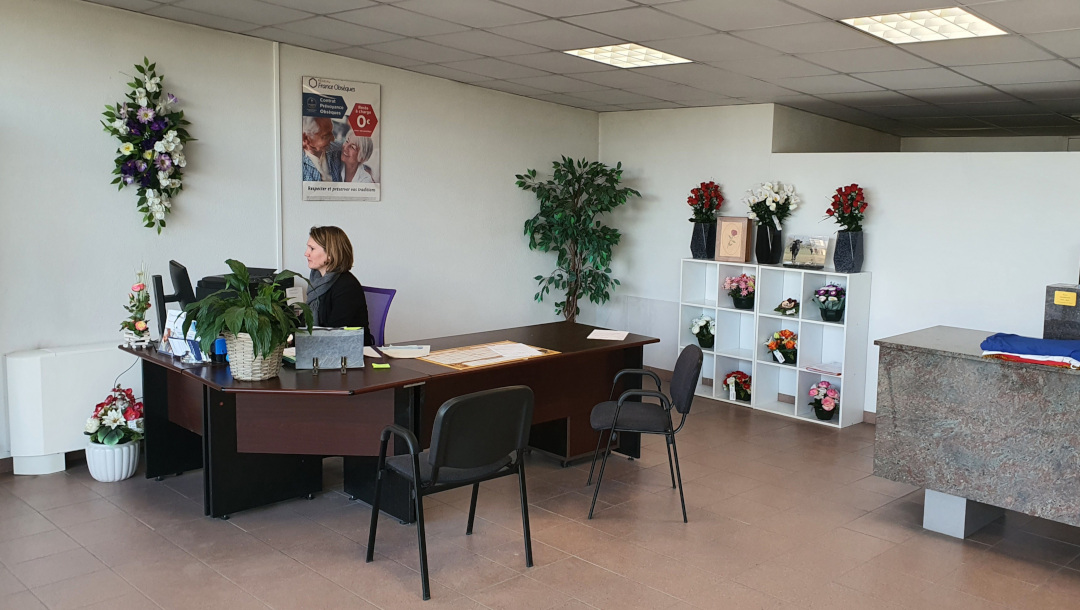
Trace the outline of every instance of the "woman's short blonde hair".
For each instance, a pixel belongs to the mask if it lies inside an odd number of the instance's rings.
[[[329,272],[340,273],[351,269],[354,261],[353,249],[350,240],[343,230],[335,226],[311,227],[309,235],[327,254],[327,267]]]

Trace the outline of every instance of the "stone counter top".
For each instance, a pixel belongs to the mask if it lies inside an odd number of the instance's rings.
[[[1015,362],[992,358],[983,358],[980,343],[995,332],[944,326],[936,326],[917,331],[880,339],[874,341],[875,345],[885,348],[892,348],[909,352],[916,352],[977,360],[1003,366],[1016,367],[1040,371],[1059,372],[1065,374],[1080,375],[1080,370],[1073,370],[1063,367]]]

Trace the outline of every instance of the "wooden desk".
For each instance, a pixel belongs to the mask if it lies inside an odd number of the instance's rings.
[[[393,422],[415,431],[427,447],[436,410],[445,400],[461,394],[506,385],[529,385],[537,395],[531,444],[565,462],[592,452],[598,438],[587,421],[593,405],[608,398],[614,373],[623,368],[641,368],[643,346],[659,339],[630,334],[624,341],[586,340],[594,326],[556,323],[410,342],[432,345],[432,350],[509,340],[554,350],[560,354],[473,370],[463,371],[415,360],[392,360],[392,369],[371,369],[372,359],[366,359],[364,369],[322,371],[319,375],[284,367],[279,377],[261,382],[235,381],[225,366],[186,367],[170,357],[151,351],[120,348],[142,358],[146,435],[147,477],[158,477],[204,467],[204,512],[222,518],[233,512],[315,492],[322,488],[321,457],[331,455],[345,456],[345,492],[370,503],[381,429]],[[413,510],[406,483],[392,478],[384,489],[384,511],[404,521],[412,521]],[[637,458],[640,448],[636,435],[622,435],[620,451]],[[640,380],[630,378],[616,392],[639,386]],[[394,452],[405,453],[405,447],[397,441]]]

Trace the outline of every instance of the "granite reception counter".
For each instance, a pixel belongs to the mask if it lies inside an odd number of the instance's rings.
[[[982,358],[980,344],[991,332],[940,326],[875,341],[880,347],[874,473],[881,477],[927,488],[923,527],[962,538],[996,518],[1004,508],[1080,527],[1080,371]]]

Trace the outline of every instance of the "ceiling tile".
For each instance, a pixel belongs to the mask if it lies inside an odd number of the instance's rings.
[[[973,86],[979,84],[953,71],[942,68],[931,68],[927,69],[909,70],[863,73],[857,73],[852,75],[886,88],[895,90],[908,89]]]
[[[396,55],[390,55],[361,47],[348,47],[346,48],[333,51],[333,53],[382,65],[395,67],[406,68],[412,70],[414,66],[421,65],[423,62]]]
[[[313,15],[310,13],[251,0],[231,0],[227,2],[221,2],[217,0],[181,0],[170,6],[267,26],[303,19]]]
[[[968,10],[1011,32],[1026,34],[1080,28],[1080,3],[1075,0],[1003,0],[999,2],[991,2],[970,6]]]
[[[536,95],[547,93],[546,91],[528,86],[501,80],[492,80],[473,83],[472,85],[518,95],[530,97]]]
[[[776,0],[755,0],[749,3],[736,0],[685,0],[657,6],[658,9],[722,31],[744,30],[823,21],[822,17]]]
[[[855,107],[868,107],[898,105],[922,105],[922,102],[893,91],[870,91],[866,92],[839,93],[835,94],[819,94],[820,98],[837,103]]]
[[[1013,97],[999,90],[986,86],[976,86],[972,87],[929,88],[905,90],[899,92],[911,97],[931,103],[971,103],[1001,101],[1013,101]]]
[[[1033,42],[1044,47],[1050,51],[1066,58],[1080,58],[1080,29],[1075,30],[1066,30],[1055,32],[1030,35],[1026,37]]]
[[[1010,131],[1016,135],[1027,136],[1041,136],[1045,135],[1054,136],[1075,136],[1080,135],[1080,126],[1075,127],[1018,127],[1010,128]]]
[[[556,93],[551,93],[547,94],[541,94],[534,96],[535,99],[570,106],[595,105],[595,102],[578,98],[568,94]]]
[[[92,3],[133,11],[140,12],[159,7],[161,3],[148,0],[87,0]]]
[[[434,64],[428,64],[408,68],[412,71],[437,77],[464,83],[474,83],[476,82],[490,80],[488,77],[443,66]]]
[[[712,33],[711,29],[665,13],[650,7],[633,8],[566,18],[568,22],[596,31],[615,36],[634,42],[643,43],[651,40],[678,37],[702,35]]]
[[[634,70],[643,74],[713,92],[730,97],[741,97],[791,94],[790,90],[714,67],[700,64],[681,64],[676,65],[640,68]]]
[[[951,104],[942,104],[938,105],[950,116],[972,116],[976,117],[995,116],[1010,114],[1022,115],[1027,114],[1045,114],[1045,110],[1031,103],[1022,101],[1004,101],[998,102]]]
[[[672,84],[668,81],[642,74],[637,69],[619,69],[614,71],[588,73],[576,75],[575,78],[607,87],[625,89],[652,87],[660,87]]]
[[[378,3],[368,0],[261,0],[272,4],[323,15],[333,13],[349,10],[363,8],[376,5]]]
[[[701,107],[733,106],[734,105],[745,105],[754,102],[748,102],[742,99],[734,98],[720,98],[716,100],[688,100],[679,103],[688,108]]]
[[[1054,58],[1053,56],[1041,50],[1020,36],[996,36],[983,38],[974,38],[916,43],[902,45],[905,50],[942,65],[954,66],[1030,61]]]
[[[333,42],[302,34],[276,28],[267,27],[253,30],[245,33],[260,38],[292,45],[305,48],[328,52],[347,47],[348,45],[337,42]]]
[[[615,112],[628,110],[625,107],[617,105],[595,104],[591,105],[584,105],[579,107],[587,110],[591,110],[595,112]]]
[[[833,19],[851,18],[923,10],[930,8],[940,8],[946,5],[940,0],[935,4],[926,0],[787,0],[792,4],[800,6]],[[953,2],[948,6],[955,6],[958,2]]]
[[[406,0],[395,5],[401,8],[456,23],[476,28],[487,28],[541,20],[543,16],[528,12],[488,0],[454,0],[450,2],[443,0]]]
[[[888,44],[860,31],[838,23],[828,22],[813,23],[734,32],[737,37],[771,47],[786,53],[808,53],[850,49],[879,47]]]
[[[845,75],[838,74],[832,75],[780,79],[775,82],[781,86],[798,91],[811,94],[860,92],[881,90],[878,86]]]
[[[626,0],[502,0],[503,3],[511,5],[551,17],[565,17],[628,8],[636,5]]]
[[[934,129],[947,129],[951,130],[972,129],[984,129],[988,127],[995,127],[985,122],[978,119],[967,117],[911,117],[905,121],[918,126]]]
[[[987,84],[995,85],[1004,84],[1016,84],[1061,81],[1080,80],[1080,68],[1063,60],[1042,61],[985,65],[961,67],[955,69],[972,78]]]
[[[555,50],[561,51],[616,44],[620,44],[627,41],[558,21],[550,20],[502,27],[491,29],[493,33],[532,44]]]
[[[681,108],[682,105],[674,102],[666,101],[658,101],[656,102],[632,103],[623,104],[623,106],[629,110],[651,110],[668,109]]]
[[[404,36],[421,37],[467,30],[464,26],[409,11],[390,5],[381,5],[372,7],[334,14],[335,18]]]
[[[883,116],[896,119],[906,119],[914,117],[939,117],[948,115],[948,113],[941,108],[931,104],[906,105],[890,106],[868,107],[867,111]]]
[[[684,85],[669,83],[668,85],[660,87],[628,88],[631,92],[662,100],[681,102],[707,102],[728,101],[736,99],[713,92],[707,91]]]
[[[715,66],[748,76],[768,81],[782,78],[825,75],[834,73],[832,70],[815,65],[790,55],[782,55],[758,59],[747,59],[713,63]]]
[[[656,99],[622,90],[612,89],[598,91],[580,92],[573,94],[577,97],[605,104],[643,103],[657,101]]]
[[[481,58],[477,59],[447,63],[442,63],[448,67],[487,76],[496,79],[522,78],[536,76],[545,76],[546,72],[493,58]]]
[[[509,79],[509,81],[556,93],[572,93],[584,91],[593,91],[605,89],[605,86],[579,80],[560,75],[546,75],[533,77]]]
[[[803,54],[799,56],[803,59],[844,73],[863,72],[870,72],[914,69],[934,67],[931,63],[893,47],[876,47],[878,48],[854,49],[817,53]]]
[[[451,61],[459,61],[478,58],[477,55],[463,51],[446,47],[418,39],[408,38],[369,46],[373,50],[393,55],[398,55],[427,63],[443,63]]]
[[[513,55],[530,54],[544,52],[546,49],[497,35],[481,30],[469,30],[469,31],[425,37],[425,40],[449,47],[463,50],[482,55],[497,57],[503,57]]]
[[[193,11],[168,5],[146,11],[146,14],[172,20],[215,29],[233,32],[247,32],[261,27],[251,22],[237,20],[210,14]]]
[[[650,41],[649,46],[658,50],[698,62],[707,62],[766,57],[780,55],[780,51],[744,40],[724,33],[710,35]]]
[[[400,36],[333,19],[327,17],[319,16],[299,21],[283,24],[278,28],[293,32],[355,46],[380,43],[401,38]]]
[[[1023,99],[1034,100],[1045,100],[1071,98],[1080,98],[1080,80],[1070,82],[1056,82],[1009,85],[1001,85],[997,88]]]
[[[585,59],[559,52],[548,52],[536,54],[511,56],[503,58],[507,61],[557,74],[571,74],[608,71],[621,71],[622,69],[595,61]]]
[[[1068,115],[1073,115],[1080,114],[1080,97],[1076,98],[1071,98],[1047,100],[1039,100],[1035,102],[1039,108],[1043,108],[1055,112]]]

